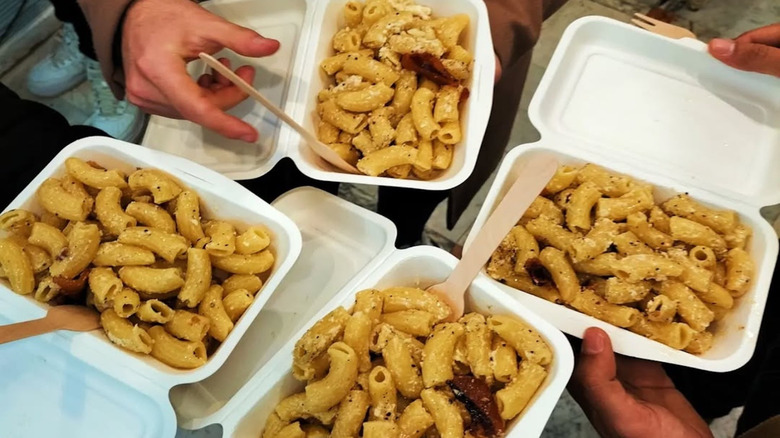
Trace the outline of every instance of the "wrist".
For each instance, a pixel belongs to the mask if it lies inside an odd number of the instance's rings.
[[[122,46],[124,26],[129,12],[138,1],[139,0],[131,0],[125,8],[120,17],[112,43],[112,62],[118,69],[123,70],[123,53]]]

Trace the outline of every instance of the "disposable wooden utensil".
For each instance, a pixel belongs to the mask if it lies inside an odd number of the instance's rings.
[[[428,291],[435,294],[450,306],[451,312],[448,321],[455,321],[464,314],[465,301],[464,297],[466,290],[504,238],[517,223],[534,200],[541,192],[556,172],[558,165],[556,159],[548,155],[535,155],[524,163],[520,170],[520,175],[487,220],[446,281],[430,287]]]
[[[343,171],[355,174],[359,174],[359,170],[344,160],[332,149],[317,139],[318,138],[290,117],[281,109],[264,96],[257,90],[213,57],[205,53],[200,53],[199,56],[205,63],[224,76],[243,91],[252,97],[301,135],[315,153],[326,161]]]
[[[40,335],[59,330],[65,330],[83,332],[94,330],[100,328],[99,314],[93,310],[83,306],[69,305],[51,307],[45,317],[40,319],[0,326],[0,344]]]
[[[639,13],[635,13],[634,17],[631,21],[634,25],[654,33],[675,39],[688,38],[697,39],[696,35],[690,30],[674,25],[655,19]]]

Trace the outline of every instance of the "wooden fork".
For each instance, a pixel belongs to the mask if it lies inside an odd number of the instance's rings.
[[[690,30],[655,19],[639,13],[635,13],[634,17],[631,21],[634,25],[654,33],[674,39],[691,38],[696,39],[696,35]]]

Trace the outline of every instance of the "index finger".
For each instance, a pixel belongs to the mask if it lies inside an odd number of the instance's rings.
[[[742,42],[769,45],[771,46],[780,47],[780,23],[776,23],[746,32],[737,37],[735,41]]]

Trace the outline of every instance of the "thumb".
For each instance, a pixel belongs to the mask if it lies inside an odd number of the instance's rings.
[[[261,57],[273,55],[279,49],[280,45],[278,40],[266,38],[251,29],[245,28],[223,20],[220,26],[215,26],[211,35],[212,40],[222,46],[228,48],[241,55],[249,57]]]
[[[616,363],[610,339],[603,330],[593,327],[585,331],[578,364],[574,372],[572,394],[588,415],[596,412],[600,416],[607,416],[623,410],[632,397],[628,395],[616,375]]]
[[[709,43],[709,50],[712,56],[724,63],[732,67],[742,70],[767,74],[780,77],[780,48],[776,48],[768,45],[755,43],[716,38]]]

